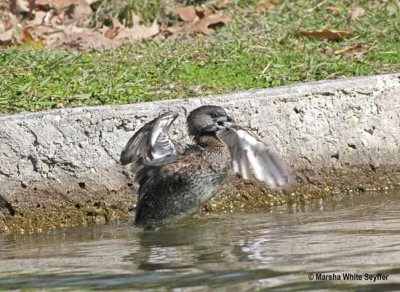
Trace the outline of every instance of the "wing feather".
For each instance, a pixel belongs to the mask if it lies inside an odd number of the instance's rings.
[[[257,136],[241,127],[234,124],[232,126],[218,132],[218,136],[229,148],[231,154],[232,166],[233,171],[240,174],[243,178],[248,179],[250,178],[250,173],[253,173],[257,180],[268,183],[273,189],[282,189],[288,186],[292,183],[292,177],[285,163],[274,153],[269,149],[265,143],[260,140]]]
[[[168,131],[171,125],[179,114],[175,112],[168,112],[149,122],[136,132],[126,145],[121,154],[120,159],[121,163],[124,165],[131,163],[139,165],[155,165],[160,163],[163,161],[170,161],[179,154],[175,142],[170,139]]]

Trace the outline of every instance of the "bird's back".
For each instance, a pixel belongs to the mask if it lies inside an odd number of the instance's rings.
[[[139,199],[136,216],[136,224],[145,224],[143,225],[164,223],[186,217],[194,213],[217,192],[227,176],[228,170],[230,166],[230,155],[228,149],[221,142],[221,147],[194,151],[193,149],[189,150],[179,157],[174,161],[158,166],[146,166],[138,172],[136,179],[140,185],[139,192]]]

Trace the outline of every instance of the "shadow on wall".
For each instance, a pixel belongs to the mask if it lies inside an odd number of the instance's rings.
[[[4,210],[4,209],[8,210],[8,213],[13,216],[15,215],[15,210],[9,202],[1,196],[0,197],[0,211]]]

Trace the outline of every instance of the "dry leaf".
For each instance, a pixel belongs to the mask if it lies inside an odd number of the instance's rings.
[[[82,50],[86,50],[94,48],[103,49],[113,49],[118,47],[123,44],[145,39],[152,37],[159,33],[159,27],[157,22],[153,22],[153,25],[148,27],[139,24],[139,18],[135,15],[132,20],[135,25],[131,28],[127,28],[115,20],[113,28],[105,27],[101,30],[97,30],[92,28],[83,28],[72,25],[60,25],[51,27],[45,26],[39,26],[35,28],[35,32],[40,33],[41,37],[44,39],[47,46],[56,47],[61,47],[74,48]]]
[[[12,40],[13,34],[12,30],[10,30],[0,33],[0,46],[7,46],[12,44]]]
[[[146,39],[148,39],[156,35],[160,32],[160,29],[158,24],[156,20],[154,20],[152,25],[149,27],[143,26],[145,25],[140,25],[140,19],[137,15],[133,14],[132,17],[133,28],[120,27],[119,33],[118,34],[115,38],[115,40],[118,40],[123,42],[124,43]]]
[[[106,37],[110,39],[114,39],[117,35],[119,31],[119,27],[111,27],[107,29],[104,34]]]
[[[230,4],[230,0],[222,0],[215,6],[219,9],[222,9],[226,7],[226,6]]]
[[[44,49],[45,46],[43,40],[41,39],[34,39],[31,33],[28,31],[24,29],[23,31],[22,29],[22,40],[21,40],[24,45],[27,45],[33,47],[37,49]]]
[[[25,0],[17,0],[17,6],[18,12],[23,12],[27,13],[27,12],[31,11],[29,1]]]
[[[26,30],[22,30],[22,37],[21,41],[24,42],[34,41],[33,37],[30,32]]]
[[[321,29],[323,30],[311,31],[300,31],[299,34],[303,35],[303,36],[315,38],[322,40],[330,40],[328,41],[336,40],[338,39],[347,37],[351,35],[351,33],[347,31],[343,31],[328,29]]]
[[[354,7],[356,8],[353,8],[350,14],[350,21],[353,21],[362,16],[365,14],[365,10],[363,8],[359,7]]]
[[[85,0],[79,0],[79,4],[71,6],[69,9],[64,12],[64,24],[74,24],[80,26],[81,26],[87,21],[89,21],[89,19],[93,13],[91,7],[87,4]]]
[[[165,36],[169,36],[177,34],[183,31],[183,27],[179,26],[171,26],[166,28],[162,31]]]
[[[342,11],[342,9],[337,7],[332,6],[327,8],[328,12],[329,12],[333,15],[337,15],[341,13]]]
[[[32,27],[32,28],[43,24],[44,22],[44,20],[47,14],[47,12],[41,11],[35,11],[34,17],[30,20],[26,22],[26,26],[28,27]]]
[[[195,9],[198,17],[199,16],[201,18],[214,14],[214,11],[207,6],[205,5],[200,6],[202,7],[196,7]]]
[[[359,57],[363,55],[367,52],[368,52],[369,47],[368,46],[363,44],[359,44],[354,47],[345,47],[342,49],[338,50],[333,53],[336,55],[343,55],[349,57]]]
[[[60,10],[68,7],[72,5],[79,5],[81,0],[36,0],[35,3],[36,6],[47,6],[55,8],[58,10]]]
[[[257,7],[256,6],[254,11],[257,13],[261,13],[269,10],[275,7],[276,6],[275,4],[270,2],[271,1],[265,1],[263,2],[259,5]]]
[[[5,21],[3,22],[5,23],[1,23],[0,21],[0,25],[2,24],[4,30],[3,30],[0,32],[6,31],[12,28],[13,25],[11,20],[9,19]]]
[[[113,49],[118,47],[121,44],[104,36],[101,32],[94,30],[90,28],[82,28],[74,26],[59,26],[55,28],[47,28],[47,33],[43,33],[46,37],[45,42],[47,46],[54,47],[61,47],[74,48],[82,50],[86,50],[94,48],[105,49]]]
[[[185,7],[176,7],[171,9],[172,12],[178,15],[181,19],[182,20],[187,22],[192,21],[197,17],[196,10],[193,6],[189,6]]]
[[[214,28],[210,28],[210,27],[218,25],[224,25],[230,21],[230,18],[228,17],[216,14],[214,14],[205,17],[196,22],[194,26],[196,30],[205,34],[210,35],[214,34],[215,32]]]

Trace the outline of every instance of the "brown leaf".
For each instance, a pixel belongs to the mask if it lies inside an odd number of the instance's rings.
[[[64,19],[63,23],[66,24],[74,24],[78,26],[83,26],[89,19],[93,12],[90,6],[83,0],[79,0],[79,4],[71,6],[69,9],[64,12]]]
[[[82,50],[86,50],[94,48],[103,49],[113,49],[118,47],[121,43],[110,39],[106,37],[100,32],[90,28],[82,28],[74,26],[61,26],[61,25],[54,28],[46,27],[41,27],[48,30],[44,30],[45,42],[47,46],[54,47],[62,47],[73,48]]]
[[[185,7],[176,7],[171,9],[172,12],[178,15],[181,19],[182,20],[187,22],[192,21],[197,17],[196,10],[193,6],[189,6]]]
[[[35,3],[38,6],[47,6],[55,8],[59,10],[66,8],[72,5],[79,5],[79,4],[81,0],[36,0]]]
[[[17,10],[20,14],[22,12],[27,13],[31,11],[29,1],[25,0],[17,0]]]
[[[0,47],[7,47],[12,45],[12,40],[13,34],[12,30],[10,30],[0,33]]]
[[[156,20],[155,20],[151,26],[147,27],[139,24],[139,19],[137,16],[133,15],[133,22],[134,26],[132,28],[120,27],[119,33],[118,34],[115,38],[115,40],[118,40],[124,43],[146,39],[148,39],[155,36],[156,35],[160,32],[160,28]]]
[[[330,29],[321,29],[323,30],[311,31],[300,31],[299,34],[303,35],[303,36],[315,38],[322,40],[326,40],[330,41],[339,39],[347,37],[351,35],[351,33],[347,31],[334,30]]]
[[[349,57],[359,57],[363,55],[367,52],[368,52],[369,48],[367,45],[361,44],[359,44],[353,47],[349,47],[347,46],[341,49],[334,52],[335,55],[343,55]]]
[[[273,3],[269,1],[265,1],[263,2],[259,5],[256,7],[255,7],[254,11],[257,13],[262,13],[271,9],[275,7],[276,5]]]
[[[365,14],[365,10],[363,8],[359,7],[354,7],[356,8],[353,8],[350,14],[350,21],[354,21]]]
[[[195,9],[198,17],[199,16],[201,18],[214,14],[214,11],[207,6],[205,5],[200,6],[202,7],[196,7]]]
[[[328,12],[329,12],[333,15],[337,15],[341,13],[342,11],[342,9],[337,7],[332,6],[327,8]]]
[[[196,30],[205,34],[210,35],[214,34],[215,32],[214,28],[210,28],[210,27],[218,25],[224,25],[230,21],[230,18],[228,17],[216,14],[214,14],[205,17],[196,22],[194,26],[195,30]]]
[[[4,31],[6,31],[12,28],[13,25],[11,20],[9,19],[5,21],[4,24]]]
[[[37,49],[44,49],[45,46],[43,40],[41,39],[34,39],[34,38],[30,32],[24,29],[23,31],[22,29],[22,41],[24,45],[29,45],[27,46],[33,47]]]
[[[119,27],[111,27],[107,29],[104,34],[107,38],[112,39],[116,37],[119,31]]]
[[[229,5],[230,4],[230,0],[222,0],[215,6],[219,9],[222,9]]]
[[[115,21],[112,28],[106,27],[98,29],[78,27],[74,25],[39,26],[35,28],[35,32],[39,34],[45,41],[46,45],[52,47],[60,47],[73,48],[81,50],[86,50],[94,48],[101,49],[114,49],[123,44],[150,38],[159,33],[159,27],[156,21],[149,27],[139,24],[139,18],[135,15],[132,20],[134,25],[132,28],[127,28],[123,26],[119,22]]]
[[[25,30],[22,30],[22,42],[34,41],[32,40],[34,40],[32,35],[29,31]]]
[[[165,36],[169,36],[177,34],[183,31],[183,27],[179,26],[170,26],[172,27],[168,27],[164,29],[162,30],[164,31],[162,31]]]

